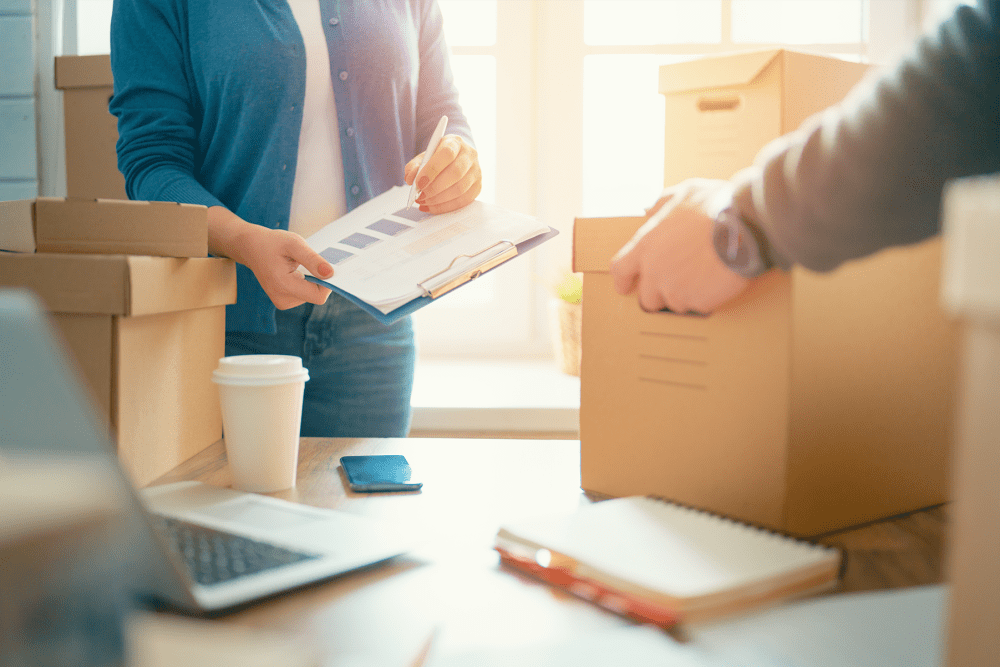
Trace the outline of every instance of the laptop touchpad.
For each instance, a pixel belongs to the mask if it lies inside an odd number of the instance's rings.
[[[200,507],[196,510],[197,514],[242,524],[268,530],[276,530],[293,528],[322,519],[311,513],[298,511],[293,507],[285,508],[259,502],[251,498],[247,498],[236,502],[225,503],[220,505]]]

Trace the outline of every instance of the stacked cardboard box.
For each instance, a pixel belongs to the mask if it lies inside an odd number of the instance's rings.
[[[210,375],[224,351],[225,305],[235,301],[235,270],[232,261],[214,258],[172,258],[151,256],[0,252],[0,287],[25,287],[36,293],[47,306],[96,401],[108,419],[123,462],[136,484],[148,483],[221,438],[221,416],[217,392]]]
[[[63,91],[63,100],[66,153],[67,194],[71,197],[90,198],[127,199],[124,179],[117,167],[116,143],[118,138],[117,120],[107,109],[113,93],[112,73],[109,55],[86,56],[60,56],[55,59],[55,87]]]
[[[37,199],[0,202],[0,250],[16,252],[130,254],[175,257],[206,257],[208,253],[207,242],[207,212],[204,206],[164,202],[42,197]]]
[[[68,198],[48,198],[0,203],[0,287],[27,287],[37,294],[47,306],[96,401],[106,415],[126,469],[138,485],[146,484],[222,437],[221,414],[211,372],[224,354],[225,306],[236,300],[235,266],[231,260],[207,257],[207,208],[174,203],[125,201],[124,185],[115,160],[116,126],[106,107],[112,88],[107,56],[57,58],[56,84],[65,90]]]
[[[767,274],[736,300],[708,317],[643,312],[634,297],[619,297],[608,272],[610,259],[644,221],[640,218],[577,219],[574,234],[574,270],[584,273],[581,411],[582,482],[585,489],[608,495],[653,494],[772,528],[803,535],[814,535],[946,501],[947,470],[957,357],[958,328],[938,307],[940,244],[935,241],[882,253],[824,276],[797,269]],[[660,89],[666,96],[667,185],[689,177],[726,178],[748,165],[765,142],[795,128],[808,116],[840,100],[863,75],[864,66],[831,58],[778,50],[706,59],[662,67]]]

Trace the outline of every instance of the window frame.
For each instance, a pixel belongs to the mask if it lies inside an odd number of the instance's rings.
[[[455,55],[491,55],[497,59],[497,145],[503,147],[496,156],[496,201],[501,205],[533,215],[562,231],[559,236],[503,269],[502,303],[486,306],[509,324],[498,326],[496,317],[484,319],[457,308],[432,323],[437,335],[423,336],[420,345],[420,357],[547,359],[553,355],[549,325],[550,283],[571,266],[572,220],[581,213],[583,186],[583,65],[586,55],[610,53],[707,54],[740,49],[778,47],[782,44],[735,44],[728,40],[731,0],[723,0],[723,42],[711,45],[614,46],[584,44],[583,3],[578,0],[497,1],[497,43],[491,46],[452,46]],[[919,32],[926,17],[940,14],[942,5],[954,4],[954,0],[865,0],[868,35],[862,49],[854,45],[834,45],[841,54],[853,49],[869,62],[886,62],[898,56]],[[39,142],[40,189],[42,194],[59,196],[65,192],[61,95],[40,93],[39,127],[47,130]],[[77,52],[77,0],[44,0],[39,3],[38,15],[48,16],[51,29],[39,32],[39,55]],[[796,49],[829,52],[832,45],[796,45]],[[52,67],[38,62],[39,78],[44,82]],[[487,335],[473,336],[477,322]]]
[[[497,45],[490,47],[451,46],[455,55],[495,53],[497,58],[498,100],[509,100],[497,113],[497,145],[507,149],[497,156],[497,203],[532,214],[563,232],[523,261],[520,271],[533,271],[538,279],[533,289],[523,298],[535,338],[512,345],[483,346],[469,341],[469,326],[458,329],[467,340],[457,344],[450,337],[445,345],[424,342],[420,358],[549,357],[552,353],[548,301],[552,300],[545,284],[556,281],[559,272],[572,267],[572,222],[581,213],[583,198],[583,138],[584,60],[588,55],[622,54],[709,55],[715,53],[785,47],[785,44],[735,43],[731,38],[732,0],[722,0],[723,39],[717,44],[620,45],[588,45],[584,43],[584,3],[577,0],[527,0],[520,2],[498,2]],[[820,53],[853,54],[865,62],[887,62],[898,56],[919,32],[928,5],[951,0],[864,0],[862,10],[866,19],[861,42],[840,44],[794,44],[793,49]],[[512,100],[529,100],[532,114],[518,109]],[[513,265],[504,269],[507,280],[515,270]]]

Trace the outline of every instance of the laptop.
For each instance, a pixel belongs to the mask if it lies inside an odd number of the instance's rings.
[[[84,457],[109,468],[121,491],[125,544],[107,551],[126,580],[126,591],[142,602],[196,614],[218,613],[296,588],[373,565],[407,553],[414,547],[413,534],[399,527],[342,512],[317,508],[191,481],[136,490],[131,485],[114,452],[112,440],[90,396],[77,379],[75,361],[69,356],[38,299],[26,290],[0,289],[0,457],[12,459],[43,457]]]

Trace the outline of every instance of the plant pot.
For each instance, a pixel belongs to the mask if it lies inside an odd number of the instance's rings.
[[[582,305],[578,303],[571,303],[558,299],[551,301],[550,309],[557,365],[565,373],[579,377],[581,360],[581,339]]]

